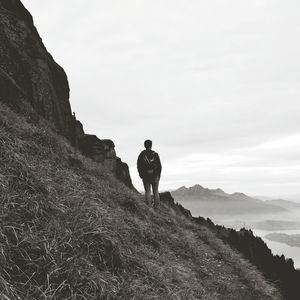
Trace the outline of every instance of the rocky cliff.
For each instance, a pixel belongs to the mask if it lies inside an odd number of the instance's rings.
[[[120,160],[116,155],[113,142],[106,140],[102,140],[92,135],[85,134],[82,125],[72,114],[69,98],[69,85],[67,77],[64,71],[54,60],[45,47],[33,23],[32,17],[19,0],[0,0],[0,101],[6,104],[11,108],[20,113],[26,116],[27,120],[37,123],[41,119],[46,119],[55,131],[64,136],[69,140],[72,145],[77,147],[87,156],[103,164],[128,186],[133,187],[127,165]]]
[[[106,139],[100,140],[96,135],[86,134],[84,132],[82,125],[79,121],[75,121],[77,122],[76,138],[77,136],[77,143],[81,153],[95,161],[101,163],[106,168],[112,172],[115,176],[129,187],[134,189],[131,179],[129,170],[128,165],[121,160],[116,154],[114,142],[110,140]]]
[[[31,15],[18,0],[0,0],[0,54],[1,58],[0,73],[0,100],[19,112],[24,112],[32,118],[37,118],[40,116],[50,121],[60,133],[66,137],[73,143],[75,143],[74,126],[69,99],[69,86],[66,74],[62,68],[54,61],[52,57],[47,51],[33,23]]]

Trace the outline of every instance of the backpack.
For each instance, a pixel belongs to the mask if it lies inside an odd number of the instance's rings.
[[[145,173],[148,175],[146,176],[151,176],[155,175],[157,168],[158,170],[157,161],[157,157],[155,152],[153,151],[150,153],[145,153],[143,157],[144,166],[145,168]]]

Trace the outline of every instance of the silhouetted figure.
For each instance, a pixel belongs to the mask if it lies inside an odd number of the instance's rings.
[[[154,207],[157,208],[160,202],[158,189],[161,172],[162,168],[159,156],[156,152],[152,150],[152,140],[147,140],[143,143],[146,149],[141,152],[138,158],[137,162],[137,166],[139,174],[143,181],[145,192],[145,199],[147,204],[151,206],[151,185],[153,190],[154,200]]]

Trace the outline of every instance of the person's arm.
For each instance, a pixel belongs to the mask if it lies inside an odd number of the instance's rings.
[[[140,178],[142,178],[141,174],[142,176],[142,153],[141,153],[138,158],[137,163],[137,167]]]
[[[158,169],[158,175],[160,178],[161,175],[162,167],[159,155],[157,154]]]

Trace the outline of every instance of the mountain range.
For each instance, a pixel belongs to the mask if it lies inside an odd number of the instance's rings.
[[[188,188],[183,186],[176,190],[171,192],[171,193],[175,200],[185,205],[189,208],[201,212],[201,215],[223,215],[246,214],[259,214],[283,212],[287,209],[283,204],[279,205],[276,201],[263,201],[238,192],[229,194],[220,189],[211,189],[205,188],[198,184]]]

